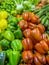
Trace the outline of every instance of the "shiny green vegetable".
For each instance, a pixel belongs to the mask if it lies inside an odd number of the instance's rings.
[[[9,24],[7,28],[7,30],[9,30],[13,32],[13,30],[14,32],[16,28],[13,26]]]
[[[6,32],[5,30],[4,37],[5,38],[10,41],[14,40],[14,35],[11,31],[7,30]]]
[[[7,52],[7,56],[9,60],[9,61],[8,65],[18,65],[18,63],[20,59],[20,55],[19,51],[14,51],[8,50]]]
[[[19,28],[15,31],[14,32],[16,39],[22,39],[23,35],[23,34],[20,28]]]
[[[11,44],[11,48],[16,51],[22,51],[22,42],[18,39],[14,39],[16,40],[13,40]]]
[[[13,25],[11,26],[15,26],[19,23],[18,22],[17,18],[11,15],[9,15],[8,20],[9,24]]]
[[[9,41],[5,39],[4,39],[0,41],[0,46],[1,44],[2,48],[6,49],[4,48],[8,48],[9,44]]]

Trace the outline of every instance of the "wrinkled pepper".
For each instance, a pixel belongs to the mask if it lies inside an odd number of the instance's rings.
[[[9,50],[8,49],[7,54],[9,61],[8,65],[18,65],[18,63],[20,59],[20,55],[19,51],[13,51]]]
[[[18,39],[14,39],[16,40],[13,40],[11,44],[11,48],[16,51],[22,51],[22,42]]]

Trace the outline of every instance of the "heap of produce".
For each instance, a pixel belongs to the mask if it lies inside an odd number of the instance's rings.
[[[22,43],[21,39],[23,38],[23,34],[19,26],[18,25],[19,21],[23,20],[22,19],[22,17],[18,18],[17,18],[12,15],[8,14],[8,12],[4,10],[5,11],[0,11],[0,64],[2,65],[6,64],[4,65],[17,65],[19,62],[21,57],[22,47]]]
[[[43,1],[39,0],[0,0],[0,65],[49,65],[49,3],[48,5],[49,0],[45,1],[47,0],[41,0]],[[40,6],[41,4],[41,8]]]
[[[40,20],[38,16],[33,13],[29,12],[25,12],[22,14],[23,20],[22,19],[19,23],[19,25],[23,32],[24,38],[22,40],[23,49],[22,56],[23,60],[26,64],[25,65],[44,65],[49,64],[49,44],[48,35],[49,34],[45,33],[45,28],[41,23],[40,25]],[[24,65],[23,63],[19,65]]]

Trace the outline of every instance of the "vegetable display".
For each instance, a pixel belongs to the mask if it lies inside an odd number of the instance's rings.
[[[44,0],[0,0],[0,65],[49,65],[49,1],[47,0],[48,1]]]
[[[40,21],[42,25],[43,24],[46,28],[46,32],[49,33],[49,4],[46,5],[45,5],[40,9],[38,9],[34,10],[34,13],[40,17]]]
[[[18,65],[18,64],[21,64],[19,62],[21,60],[21,53],[22,53],[22,49],[24,48],[22,47],[22,41],[21,40],[23,38],[23,33],[22,33],[22,30],[20,28],[18,24],[22,20],[22,17],[20,17],[18,18],[16,17],[16,14],[15,11],[13,11],[14,9],[13,9],[13,6],[12,6],[13,4],[16,5],[12,2],[12,0],[11,0],[11,3],[9,2],[9,0],[8,1],[5,0],[1,2],[1,4],[0,4],[1,6],[0,7],[2,7],[2,8],[0,8],[0,63],[1,65]],[[7,7],[9,7],[8,5],[11,5],[9,9]],[[6,7],[4,8],[4,6]],[[12,8],[11,7],[12,6]],[[5,9],[3,10],[3,9]],[[8,10],[7,10],[8,9]],[[13,9],[13,10],[12,9]],[[15,15],[14,14],[15,14]]]
[[[26,12],[22,13],[22,15],[23,21],[22,19],[19,23],[19,25],[23,32],[24,36],[24,38],[22,40],[23,49],[22,56],[24,62],[29,65],[29,64],[34,65],[44,65],[49,64],[49,55],[47,55],[49,51],[49,41],[48,37],[49,37],[47,33],[44,31],[46,30],[44,26],[40,23],[40,20],[38,16],[33,13],[29,12]],[[23,64],[21,62],[21,64],[20,65],[22,64],[22,65],[25,65]],[[23,24],[22,25],[22,23],[23,23]]]

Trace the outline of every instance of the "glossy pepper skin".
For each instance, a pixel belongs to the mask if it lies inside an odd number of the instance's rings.
[[[33,61],[33,55],[32,51],[23,51],[22,53],[22,57],[24,61],[24,62],[28,63],[32,63]]]
[[[47,40],[45,40],[49,48],[49,40],[45,39]]]
[[[23,19],[27,21],[30,21],[35,24],[39,24],[40,21],[38,15],[37,17],[34,13],[28,12],[24,12],[22,15]]]
[[[38,52],[43,54],[48,52],[48,46],[46,42],[44,41],[46,40],[41,40],[39,44],[38,42],[35,46],[35,48]]]
[[[16,40],[13,40],[11,44],[11,48],[16,51],[22,51],[22,42],[18,39],[14,39]]]
[[[45,33],[42,34],[42,39],[46,41],[47,39],[47,37]]]
[[[49,55],[46,55],[46,60],[49,65]]]
[[[24,20],[28,21],[29,16],[29,12],[24,12],[23,14],[22,12],[22,16]]]
[[[9,60],[9,61],[8,65],[18,65],[18,63],[20,59],[20,55],[19,51],[17,51],[8,50],[6,51],[7,55],[7,56]]]
[[[45,28],[42,24],[38,24],[37,26],[39,30],[42,34],[45,32]]]
[[[36,25],[30,22],[28,24],[28,28],[32,30],[37,27]]]
[[[9,46],[9,41],[5,39],[2,39],[0,42],[1,47],[2,45],[2,49],[7,49]]]
[[[39,17],[37,16],[33,13],[29,13],[30,21],[35,24],[39,24],[40,22]]]
[[[32,37],[33,38],[37,41],[40,41],[42,39],[41,34],[38,28],[35,28],[31,31]]]
[[[25,29],[23,32],[24,36],[27,38],[31,38],[31,29]]]
[[[14,40],[14,35],[10,30],[6,30],[4,33],[4,38],[5,38],[10,41]]]
[[[18,29],[14,31],[15,38],[18,39],[22,39],[23,38],[23,34],[20,28],[18,28]]]
[[[31,39],[29,38],[24,38],[22,41],[22,43],[24,50],[32,50],[33,48],[33,44]]]
[[[46,60],[45,56],[40,54],[41,53],[36,52],[34,55],[34,61],[35,65],[42,65],[46,64]]]
[[[22,30],[26,29],[28,26],[28,25],[27,21],[23,20],[19,22],[19,25]]]

